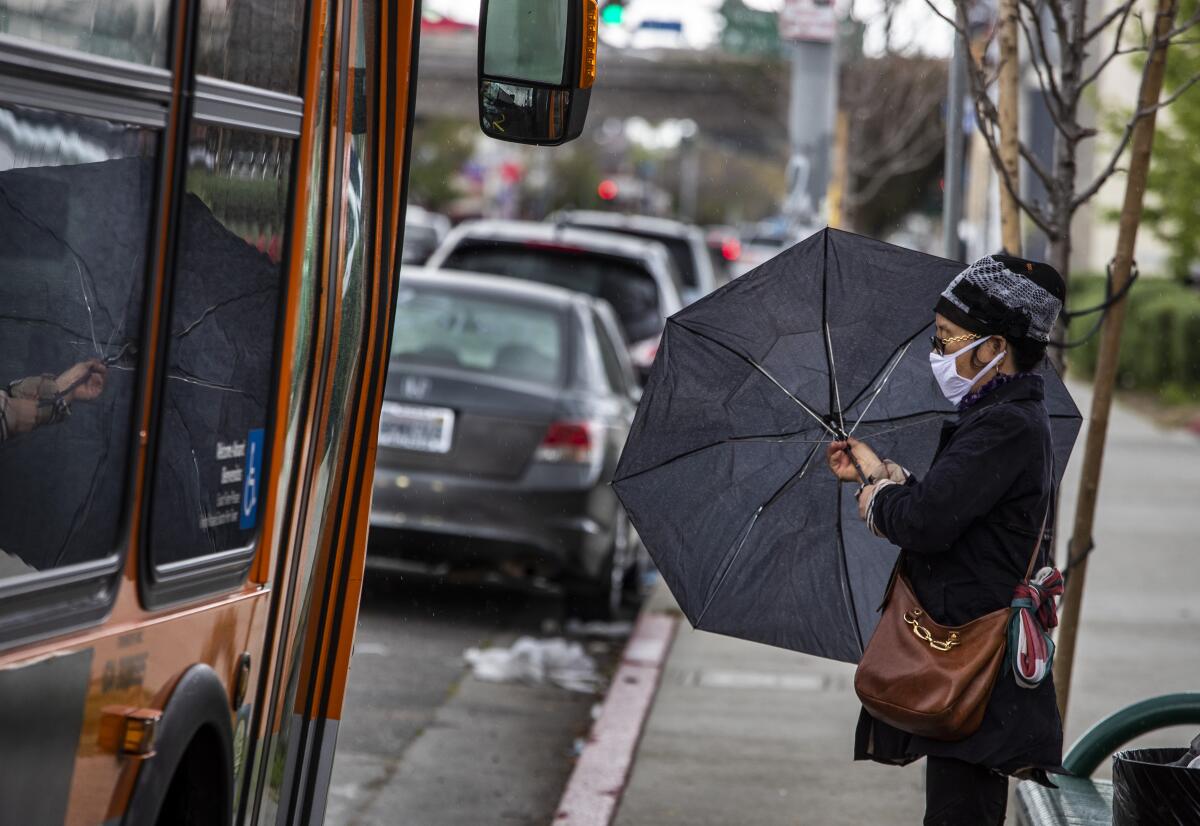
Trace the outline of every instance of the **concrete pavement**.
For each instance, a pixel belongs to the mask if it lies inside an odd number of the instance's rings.
[[[859,707],[852,688],[853,667],[693,630],[684,621],[675,640],[614,822],[623,826],[735,824],[823,826],[920,823],[923,806],[923,764],[900,769],[852,762],[852,740]],[[1191,433],[1163,431],[1120,405],[1112,415],[1095,532],[1097,548],[1090,559],[1066,738],[1068,745],[1098,719],[1128,703],[1159,693],[1200,689],[1200,541],[1196,537],[1196,506],[1200,499],[1200,439]],[[1082,432],[1064,483],[1060,534],[1069,533],[1074,511],[1083,439]],[[1148,745],[1177,745],[1191,740],[1194,730],[1160,731],[1143,742]],[[646,610],[668,612],[676,610],[668,592],[658,592]],[[1091,402],[1089,387],[1072,383],[1071,390],[1086,418]],[[1065,552],[1066,536],[1060,536],[1060,560]]]
[[[466,647],[508,647],[520,635],[541,636],[559,631],[563,605],[558,597],[510,589],[456,585],[408,579],[369,567],[324,823],[330,826],[477,826],[482,823],[536,826],[549,822],[572,767],[576,740],[586,735],[598,697],[546,685],[483,682],[475,678],[463,662]],[[587,640],[600,669],[611,669],[623,640]]]

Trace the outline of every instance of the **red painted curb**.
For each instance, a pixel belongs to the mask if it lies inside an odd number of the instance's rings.
[[[555,826],[608,826],[614,817],[630,773],[639,740],[661,680],[662,673],[678,624],[677,617],[664,614],[641,614],[624,651],[621,663],[588,739],[568,782],[555,815]]]

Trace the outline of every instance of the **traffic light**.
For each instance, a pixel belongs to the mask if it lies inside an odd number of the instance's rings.
[[[603,6],[601,10],[601,22],[608,25],[620,25],[623,21],[624,8],[626,0],[609,0]]]
[[[618,187],[616,182],[610,179],[605,179],[600,182],[597,188],[597,194],[602,200],[609,201],[614,200],[618,194]]]

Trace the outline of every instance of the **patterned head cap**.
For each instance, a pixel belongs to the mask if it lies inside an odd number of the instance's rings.
[[[1062,309],[1065,296],[1065,285],[1060,275],[1050,265],[998,254],[981,257],[954,278],[938,300],[935,311],[967,330],[982,335],[1001,335],[1011,339],[1028,339],[1044,343],[1049,341],[1052,328]]]

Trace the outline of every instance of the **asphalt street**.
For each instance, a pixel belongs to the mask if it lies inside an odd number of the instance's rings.
[[[507,646],[524,634],[544,639],[562,633],[563,600],[552,593],[491,584],[449,584],[428,578],[414,578],[368,569],[343,719],[341,724],[326,819],[328,826],[450,826],[454,824],[544,824],[550,821],[574,762],[577,740],[587,735],[599,696],[572,692],[552,685],[483,682],[474,678],[462,657],[466,648]],[[625,640],[619,638],[582,640],[602,671],[610,671]]]

